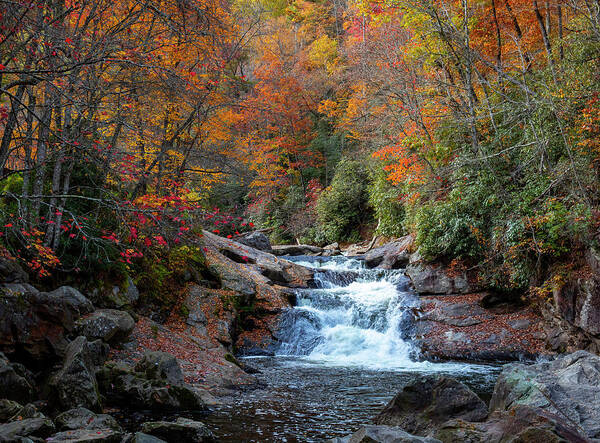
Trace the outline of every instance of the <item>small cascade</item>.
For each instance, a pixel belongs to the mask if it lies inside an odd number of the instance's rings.
[[[335,365],[355,365],[384,368],[405,367],[416,364],[411,358],[416,351],[409,341],[413,317],[412,310],[417,304],[417,297],[410,291],[407,277],[402,270],[387,271],[366,269],[362,261],[344,257],[290,257],[295,263],[315,269],[316,288],[300,290],[297,297],[297,306],[287,312],[282,319],[279,336],[280,342],[279,355],[300,356],[307,359]]]

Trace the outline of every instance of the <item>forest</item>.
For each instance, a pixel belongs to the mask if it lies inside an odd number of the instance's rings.
[[[373,360],[375,354],[393,368],[399,362],[434,360],[496,363],[584,350],[600,353],[600,0],[0,0],[0,350],[10,359],[35,368],[35,391],[49,401],[48,412],[83,406],[103,412],[100,405],[131,394],[116,393],[119,365],[89,371],[100,400],[64,401],[59,381],[45,387],[41,362],[69,362],[70,348],[81,336],[101,338],[111,349],[110,358],[145,363],[141,348],[172,352],[185,373],[175,381],[208,385],[219,377],[219,389],[255,381],[248,355],[306,355],[341,358],[326,332],[333,305],[322,305],[307,288],[339,288],[351,291],[343,305],[359,328],[364,349],[343,355]],[[132,356],[112,337],[88,335],[85,315],[130,322],[138,348]],[[58,287],[81,291],[92,301],[57,321],[36,297]],[[287,441],[274,431],[264,440],[239,433],[226,440],[221,419],[208,419],[222,441]],[[574,432],[585,440],[558,435],[567,441],[586,441],[600,437],[600,430],[580,417]],[[55,331],[62,338],[49,344],[18,330]],[[318,441],[344,434],[310,430],[296,441]],[[405,426],[387,408],[377,416],[377,425]],[[316,263],[311,250],[357,257]],[[286,317],[288,309],[310,305],[317,313]],[[214,357],[231,372],[210,378]],[[438,430],[434,437],[445,442],[467,441]],[[187,342],[191,323],[204,342]],[[259,235],[266,248],[247,243],[244,237]],[[425,437],[433,425],[404,430]],[[317,268],[340,273],[338,280],[327,280]],[[496,380],[499,369],[472,369]],[[385,323],[357,323],[356,318],[385,318]],[[165,440],[171,431],[142,429]],[[392,348],[378,349],[374,331]],[[494,441],[484,428],[475,441]],[[368,283],[367,292],[353,292],[357,282]],[[493,384],[474,393],[489,398]],[[191,356],[191,349],[209,350],[205,357]],[[494,390],[489,411],[502,402]],[[469,387],[488,382],[466,377]],[[18,322],[34,314],[44,321]],[[418,301],[406,302],[410,286]],[[214,441],[196,434],[189,441]],[[338,346],[350,336],[335,335]]]
[[[543,290],[543,283],[573,265],[581,249],[594,241],[598,222],[598,47],[600,35],[600,5],[592,1],[355,1],[178,1],[134,2],[88,0],[79,2],[3,2],[1,15],[0,98],[3,254],[23,261],[42,279],[60,273],[95,272],[96,267],[137,266],[192,236],[199,224],[224,235],[235,235],[253,225],[266,230],[274,243],[350,243],[376,234],[392,238],[412,232],[423,256],[477,269],[500,290]]]

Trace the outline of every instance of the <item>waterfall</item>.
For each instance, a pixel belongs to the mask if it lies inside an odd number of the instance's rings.
[[[297,294],[297,306],[287,311],[283,316],[278,337],[281,343],[277,355],[300,356],[306,359],[334,365],[357,365],[375,368],[409,367],[419,364],[410,358],[417,352],[409,340],[413,319],[412,309],[418,304],[416,296],[409,289],[408,279],[402,270],[383,271],[366,269],[362,261],[344,257],[290,257],[295,263],[315,269],[316,288],[299,290]]]

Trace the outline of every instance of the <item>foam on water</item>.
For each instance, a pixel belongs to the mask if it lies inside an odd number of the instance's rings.
[[[315,280],[318,288],[298,291],[297,306],[285,314],[279,338],[282,342],[278,355],[289,356],[301,356],[304,363],[335,366],[358,366],[373,369],[431,372],[480,371],[485,366],[417,361],[418,350],[410,341],[413,323],[412,309],[418,305],[418,299],[410,289],[407,278],[402,270],[383,271],[365,269],[362,261],[343,257],[290,257],[290,259],[301,265],[315,269]]]

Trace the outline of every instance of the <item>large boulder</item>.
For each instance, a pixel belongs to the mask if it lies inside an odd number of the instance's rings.
[[[109,362],[97,373],[100,388],[105,397],[107,402],[114,405],[162,411],[184,410],[201,411],[205,410],[206,406],[199,393],[186,384],[169,384],[166,379],[147,378],[145,373],[137,372],[125,364]]]
[[[438,294],[442,295],[447,294],[462,294],[472,292],[477,289],[469,283],[467,275],[463,273],[455,275],[450,275],[444,267],[438,264],[437,265],[426,263],[420,260],[415,260],[411,259],[411,263],[406,267],[406,274],[412,281],[415,291],[421,295]]]
[[[365,264],[368,268],[393,269],[398,269],[404,267],[408,264],[410,255],[409,250],[413,242],[413,237],[409,235],[402,238],[371,250],[365,255]]]
[[[90,340],[100,339],[112,345],[117,345],[127,340],[136,325],[131,315],[126,312],[112,309],[100,309],[81,319],[77,322],[76,331],[81,335],[86,337]]]
[[[398,426],[410,433],[421,435],[426,435],[439,424],[451,419],[459,419],[476,422],[485,420],[487,416],[487,408],[484,402],[466,386],[452,378],[435,376],[426,376],[404,387],[375,418],[375,424],[384,425]]]
[[[212,433],[203,423],[185,418],[179,418],[174,422],[161,421],[144,423],[141,428],[141,432],[166,440],[181,443],[211,443],[217,441]]]
[[[169,353],[157,351],[147,351],[141,360],[136,364],[135,369],[138,372],[144,373],[145,377],[149,379],[164,380],[171,384],[179,385],[184,384],[184,375],[175,357]]]
[[[368,425],[361,428],[353,434],[344,437],[340,437],[330,440],[330,443],[443,443],[438,440],[430,437],[423,437],[412,435],[398,427],[394,427],[381,425]]]
[[[490,411],[509,411],[518,406],[527,406],[540,409],[563,418],[584,432],[589,438],[600,438],[600,357],[584,351],[579,351],[572,354],[561,356],[553,361],[538,363],[533,365],[513,364],[505,367],[498,379],[490,404]]]
[[[124,432],[111,429],[80,429],[76,430],[63,431],[54,435],[47,440],[56,443],[58,442],[63,443],[121,443],[125,436]]]
[[[54,432],[55,428],[53,423],[50,419],[43,417],[32,418],[14,421],[4,424],[0,424],[0,441],[5,442],[15,442],[22,441],[22,438],[27,437],[35,437],[43,439],[47,438]]]
[[[235,238],[235,240],[240,243],[258,250],[268,252],[272,252],[272,247],[268,238],[264,233],[258,231],[254,231]]]
[[[158,438],[151,435],[140,432],[136,432],[131,438],[131,439],[126,441],[126,443],[166,443],[166,441]]]
[[[446,443],[498,443],[513,442],[526,443],[555,442],[590,443],[589,439],[583,435],[566,419],[538,408],[520,405],[509,411],[496,411],[492,413],[487,421],[477,423],[460,420],[452,420],[445,423],[435,432],[433,436]]]
[[[53,400],[62,410],[82,407],[101,412],[102,408],[95,372],[105,359],[108,353],[108,346],[99,340],[90,343],[85,337],[80,336],[69,344],[61,369],[53,375],[49,383]]]
[[[5,284],[0,287],[0,351],[10,354],[18,350],[23,356],[39,361],[58,356],[63,356],[68,342],[65,336],[73,331],[77,319],[84,315],[93,311],[93,307],[90,301],[78,291],[72,287],[64,286],[50,292],[40,292],[29,284]]]
[[[140,296],[139,291],[132,278],[128,275],[122,279],[121,284],[117,284],[102,282],[90,282],[90,287],[88,291],[89,297],[93,302],[96,307],[102,308],[119,309],[130,308],[138,301]]]
[[[59,431],[65,431],[83,429],[110,429],[118,431],[122,431],[121,427],[116,420],[112,416],[105,414],[96,414],[88,409],[81,407],[69,410],[58,415],[54,421],[56,426]]]
[[[30,401],[34,393],[34,385],[33,376],[23,365],[16,363],[12,363],[6,358],[4,354],[0,353],[0,398],[24,402]]]
[[[0,257],[0,283],[27,283],[29,279],[28,275],[18,263],[16,260],[4,257]]]

